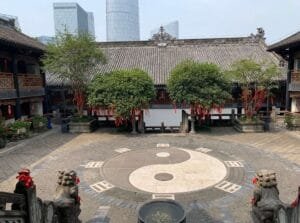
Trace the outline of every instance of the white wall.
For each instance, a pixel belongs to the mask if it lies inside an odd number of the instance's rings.
[[[182,119],[182,109],[150,109],[145,111],[144,112],[144,120],[146,127],[157,126],[161,126],[161,123],[164,122],[164,126],[180,126],[180,123]],[[186,109],[186,112],[190,113],[189,109]]]
[[[31,103],[30,105],[31,113],[30,111],[31,115],[43,115],[43,106],[42,102],[38,102],[34,103]]]
[[[300,98],[292,98],[291,108],[291,112],[300,112]]]

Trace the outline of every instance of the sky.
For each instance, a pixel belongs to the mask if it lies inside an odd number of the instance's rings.
[[[175,20],[179,20],[179,38],[186,38],[236,37],[248,36],[252,33],[256,33],[256,27],[263,27],[265,31],[268,44],[276,42],[300,30],[300,0],[140,0],[140,20],[141,40],[147,40],[150,36],[150,31],[159,26]],[[0,0],[0,13],[17,16],[22,30],[26,34],[33,37],[42,36],[40,35],[54,36],[53,3],[60,1],[46,0]],[[64,0],[61,2],[76,2],[83,8],[94,13],[96,37],[97,41],[106,41],[106,21],[105,8],[106,0]]]

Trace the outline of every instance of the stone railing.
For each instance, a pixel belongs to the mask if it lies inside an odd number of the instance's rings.
[[[19,88],[43,88],[43,80],[41,76],[42,75],[36,74],[18,74]]]
[[[53,201],[42,201],[36,194],[36,187],[32,180],[29,169],[22,169],[19,173],[18,177],[19,181],[16,185],[14,193],[0,192],[0,222],[11,223],[80,223],[79,217],[80,211],[80,199],[78,195],[78,186],[79,180],[77,177],[76,172],[72,171],[67,172],[63,171],[59,172],[58,183]],[[11,207],[6,204],[12,204]]]
[[[13,89],[14,89],[14,85],[13,74],[11,73],[4,73],[0,72],[0,90]]]

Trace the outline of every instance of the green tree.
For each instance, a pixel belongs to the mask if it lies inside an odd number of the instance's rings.
[[[258,63],[250,59],[243,59],[245,60],[240,60],[231,65],[231,69],[226,72],[228,77],[233,81],[238,83],[242,89],[242,93],[241,98],[243,102],[243,106],[245,110],[245,114],[247,119],[252,119],[253,117],[261,107],[267,97],[267,111],[269,108],[269,98],[271,89],[278,87],[278,83],[280,72],[277,66],[273,63],[268,63],[264,62],[262,63]]]
[[[126,120],[130,120],[135,123],[135,115],[138,112],[149,107],[149,104],[152,98],[153,99],[155,95],[155,91],[153,82],[147,73],[139,69],[134,69],[130,70],[118,70],[104,75],[98,74],[95,78],[91,83],[89,87],[89,94],[88,101],[89,105],[94,106],[98,106],[105,107],[114,111],[115,116],[117,125],[121,123]],[[135,125],[133,123],[133,132],[135,132]]]
[[[105,64],[106,60],[105,56],[94,40],[94,38],[89,35],[85,33],[81,33],[78,35],[72,35],[66,32],[58,35],[54,43],[47,45],[46,52],[42,60],[45,70],[53,75],[56,75],[63,83],[68,85],[72,88],[74,95],[74,102],[76,105],[79,115],[82,116],[85,103],[85,93],[88,81],[89,81],[88,75],[85,74],[93,67],[100,62]]]
[[[209,113],[212,108],[219,108],[225,104],[226,100],[230,98],[231,96],[229,92],[230,88],[230,84],[226,79],[217,65],[213,64],[205,63],[200,63],[193,61],[189,60],[181,63],[176,66],[172,71],[169,79],[167,85],[170,96],[174,103],[186,104],[190,105],[191,110],[192,124],[192,128],[191,132],[194,132],[194,122],[195,116],[202,116]]]

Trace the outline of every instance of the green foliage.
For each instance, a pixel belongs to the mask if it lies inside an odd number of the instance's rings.
[[[4,119],[3,121],[0,117],[0,139],[6,139],[7,135],[7,128],[4,123]]]
[[[93,120],[95,118],[88,116],[73,116],[71,120],[73,122],[79,123],[80,122],[89,122]]]
[[[55,75],[62,81],[66,84],[70,85],[74,91],[74,100],[76,103],[77,108],[80,114],[82,115],[83,108],[84,104],[84,94],[89,78],[86,73],[90,70],[97,64],[100,62],[105,64],[106,59],[103,53],[97,45],[93,38],[90,35],[82,33],[76,36],[66,32],[60,34],[56,37],[56,41],[52,44],[47,45],[46,51],[45,55],[42,60],[45,70],[53,75]]]
[[[230,70],[226,71],[226,75],[233,81],[238,83],[242,88],[242,93],[241,98],[243,102],[243,106],[245,109],[245,113],[248,119],[250,120],[262,106],[265,99],[270,97],[272,89],[277,88],[279,84],[278,81],[280,78],[280,71],[276,65],[272,63],[268,63],[264,62],[262,63],[258,63],[252,60],[247,59],[237,61],[232,65]],[[266,105],[269,107],[269,104]]]
[[[31,122],[25,121],[16,121],[13,123],[8,125],[10,131],[14,132],[15,133],[20,129],[25,128],[27,132],[28,131],[29,131],[31,124]]]
[[[46,126],[47,122],[47,118],[39,115],[35,115],[37,116],[33,116],[32,119],[32,123],[33,129],[37,129],[44,128]]]
[[[122,70],[114,71],[110,73],[102,75],[101,74],[97,75],[91,83],[89,87],[89,92],[88,103],[92,106],[100,106],[108,108],[114,110],[116,117],[120,117],[124,119],[130,119],[133,111],[147,108],[151,99],[155,96],[155,91],[153,82],[147,73],[139,69],[133,69],[131,70]]]
[[[228,80],[224,76],[220,70],[215,64],[203,63],[199,63],[192,61],[188,60],[183,62],[179,64],[172,70],[171,75],[169,79],[167,84],[169,93],[172,100],[177,103],[186,103],[192,105],[197,105],[208,110],[215,106],[219,106],[224,105],[225,101],[231,97],[230,92],[230,84]]]
[[[243,59],[236,62],[232,64],[231,69],[226,72],[227,76],[233,81],[238,82],[242,86],[249,88],[254,83],[256,87],[261,88],[270,89],[278,86],[277,82],[280,77],[280,71],[277,66],[273,63],[265,63],[267,62],[258,63],[250,59]]]

